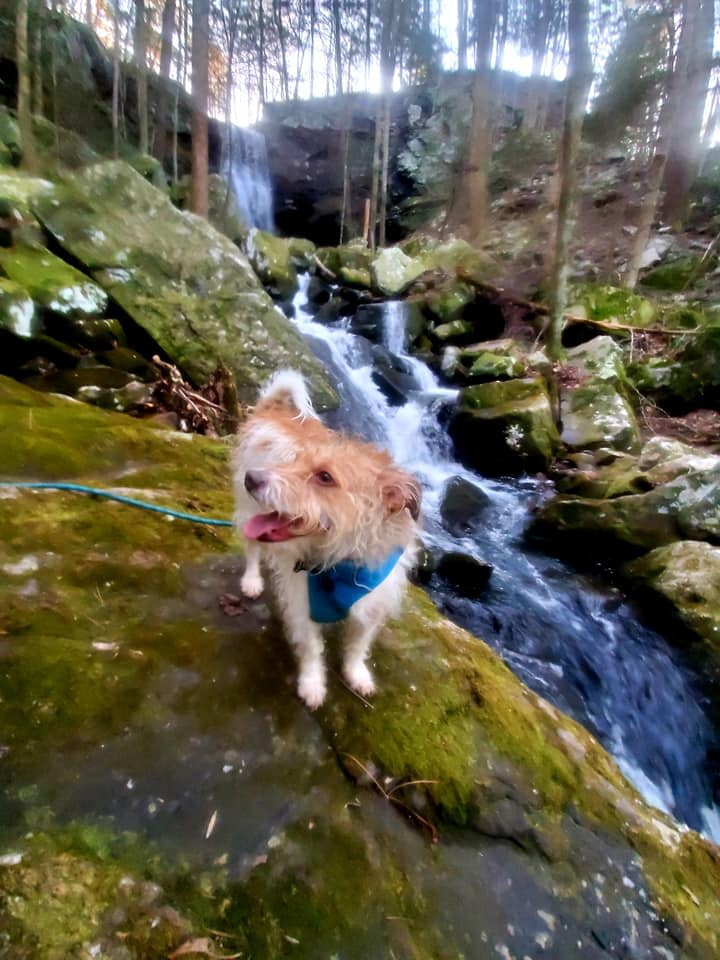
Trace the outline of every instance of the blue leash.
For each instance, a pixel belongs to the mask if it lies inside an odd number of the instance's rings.
[[[138,508],[197,523],[214,526],[233,527],[232,521],[223,519],[209,518],[182,512],[104,490],[80,484],[63,482],[26,482],[0,481],[0,488],[47,489],[76,492],[104,498]]]

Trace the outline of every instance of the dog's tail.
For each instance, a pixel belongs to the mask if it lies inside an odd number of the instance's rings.
[[[291,369],[281,369],[276,372],[262,390],[255,407],[257,411],[285,410],[294,413],[301,418],[317,416],[313,408],[305,380],[299,372]]]

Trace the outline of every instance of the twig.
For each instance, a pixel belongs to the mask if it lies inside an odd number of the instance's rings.
[[[321,272],[333,280],[337,280],[337,275],[332,271],[324,264],[319,259],[316,254],[313,254],[313,260]]]
[[[389,793],[363,763],[354,756],[348,753],[342,755],[349,758],[359,767],[378,790],[384,799],[405,810],[412,817],[428,829],[431,835],[431,841],[434,845],[438,842],[439,836],[437,829],[434,825],[406,803],[393,795],[397,789],[414,784],[435,784],[439,781],[422,780],[405,782],[397,785]]]
[[[346,682],[340,673],[335,670],[331,670],[331,671],[342,685],[352,694],[358,699],[367,707],[373,710],[375,709],[374,705],[355,690]]]

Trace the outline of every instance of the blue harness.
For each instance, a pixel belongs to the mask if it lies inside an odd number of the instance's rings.
[[[308,571],[308,593],[311,619],[317,623],[325,624],[338,622],[346,618],[352,606],[359,600],[381,584],[394,569],[403,553],[402,549],[398,548],[378,567],[359,566],[351,561],[342,561],[327,569],[318,572]]]

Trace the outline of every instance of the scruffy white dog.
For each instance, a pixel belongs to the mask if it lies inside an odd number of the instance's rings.
[[[374,693],[374,683],[366,661],[373,639],[385,620],[399,609],[414,556],[421,492],[416,480],[393,463],[388,453],[325,427],[314,412],[303,377],[293,370],[278,371],[262,392],[252,413],[240,430],[234,464],[236,504],[235,523],[247,539],[246,568],[240,586],[246,597],[257,597],[263,590],[261,559],[270,567],[288,638],[299,662],[298,694],[312,710],[323,703],[326,693],[326,677],[321,624],[345,620],[343,675],[350,686],[365,697]]]

